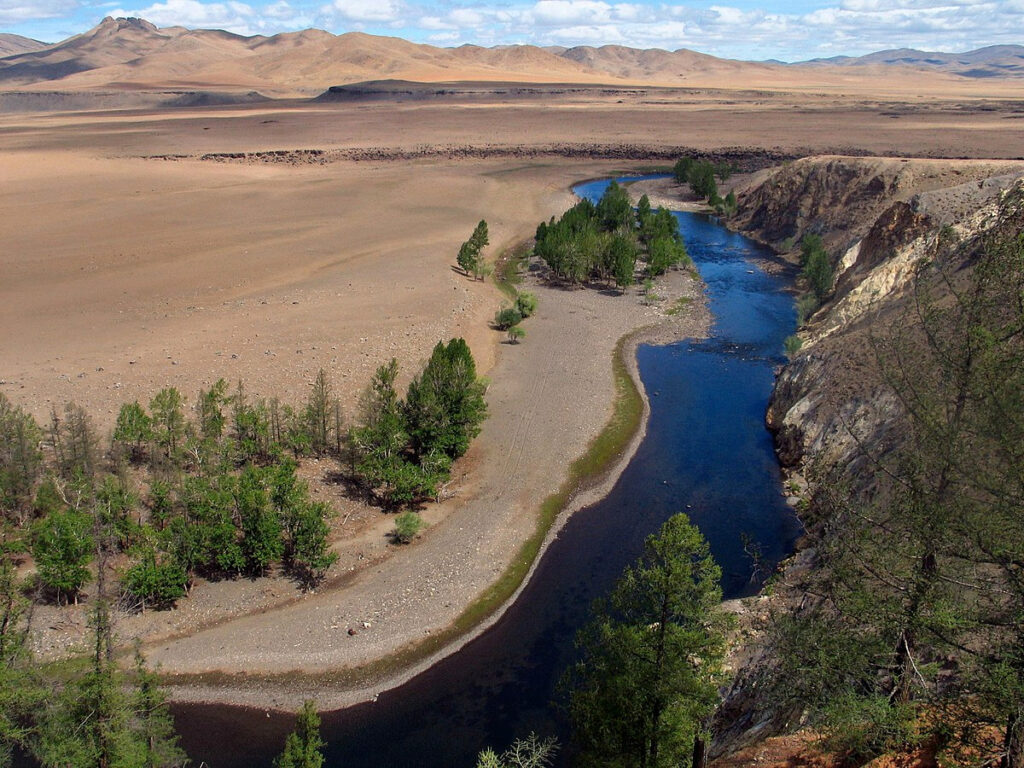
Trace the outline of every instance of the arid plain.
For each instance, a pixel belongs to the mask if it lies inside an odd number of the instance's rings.
[[[0,391],[42,420],[69,400],[86,407],[103,430],[109,430],[122,402],[147,400],[164,385],[191,395],[220,378],[243,381],[250,394],[301,403],[317,371],[324,368],[352,423],[360,393],[379,364],[397,357],[406,380],[439,340],[463,335],[488,378],[490,418],[469,454],[456,467],[450,498],[424,512],[430,527],[418,543],[399,550],[387,542],[391,518],[355,502],[325,480],[327,469],[309,461],[302,471],[339,510],[334,533],[340,561],[317,594],[305,594],[287,579],[201,583],[176,610],[120,618],[121,638],[142,637],[150,658],[177,682],[176,697],[291,707],[314,685],[325,708],[373,695],[381,681],[346,682],[344,671],[387,658],[445,630],[506,569],[536,525],[538,510],[611,416],[615,390],[611,359],[620,337],[655,325],[664,339],[700,334],[706,324],[697,280],[678,272],[665,284],[663,308],[646,306],[636,290],[621,296],[534,286],[541,303],[523,344],[509,345],[488,325],[503,296],[493,283],[470,280],[453,267],[456,250],[480,218],[490,225],[490,259],[530,238],[538,222],[569,207],[573,181],[669,162],[685,150],[729,156],[757,167],[815,153],[1017,160],[1023,153],[1024,88],[1019,80],[970,80],[937,73],[775,73],[695,69],[685,83],[648,85],[623,77],[606,86],[501,89],[413,98],[397,94],[319,102],[297,98],[220,106],[69,111],[51,84],[45,110],[0,113],[0,329]],[[42,608],[40,650],[54,656],[73,648],[85,637],[85,613],[74,609]],[[481,81],[480,68],[445,69],[444,82]],[[668,319],[662,309],[689,295],[692,309]],[[168,75],[131,88],[155,93],[175,80]],[[286,687],[284,673],[327,672],[324,682],[300,674]],[[534,70],[491,80],[540,80]]]

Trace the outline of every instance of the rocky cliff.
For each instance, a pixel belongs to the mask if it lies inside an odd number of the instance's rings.
[[[795,247],[806,233],[821,235],[835,269],[834,290],[800,333],[804,345],[780,374],[767,415],[783,465],[794,469],[811,461],[845,467],[861,488],[870,484],[865,462],[889,449],[899,438],[899,409],[894,396],[883,383],[875,343],[903,313],[917,264],[934,257],[941,237],[955,237],[965,241],[979,236],[994,221],[1002,194],[1024,175],[1024,165],[1019,163],[828,157],[811,157],[786,165],[741,194],[737,227],[796,260]]]
[[[910,322],[916,309],[915,274],[927,262],[951,276],[950,287],[965,279],[989,237],[1021,236],[1024,219],[1024,166],[946,161],[901,161],[828,157],[803,159],[768,175],[741,196],[740,226],[754,236],[789,250],[806,233],[820,234],[829,250],[836,274],[832,294],[799,332],[804,344],[779,374],[767,416],[782,464],[798,482],[814,467],[844,477],[844,492],[864,496],[873,493],[879,459],[900,445],[908,434],[899,397],[887,383],[886,341]],[[811,513],[807,546],[793,558],[771,593],[735,605],[744,638],[733,660],[736,678],[715,718],[713,755],[728,755],[800,724],[804,713],[785,708],[774,699],[770,624],[773,615],[799,613],[809,600],[804,577],[820,568],[815,548],[831,531],[824,513]]]

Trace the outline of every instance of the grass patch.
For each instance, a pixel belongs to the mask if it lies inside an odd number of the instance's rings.
[[[501,253],[495,263],[494,279],[497,286],[507,297],[514,301],[518,295],[518,287],[522,282],[522,273],[529,259],[532,250],[528,242],[523,242]]]
[[[605,427],[590,443],[585,453],[570,465],[567,476],[559,490],[547,497],[541,505],[536,528],[498,579],[447,628],[378,661],[356,668],[316,674],[292,672],[278,675],[232,675],[220,673],[163,676],[163,682],[170,685],[181,684],[231,685],[243,681],[247,683],[269,683],[302,691],[309,681],[324,681],[345,686],[365,685],[399,672],[425,659],[465,634],[490,616],[513,595],[525,578],[555,520],[575,494],[596,484],[609,469],[612,461],[621,455],[640,426],[643,414],[643,399],[623,358],[628,336],[624,336],[616,345],[612,362],[616,393],[611,417]]]
[[[665,315],[674,316],[682,312],[692,304],[692,298],[687,296],[682,296],[677,299],[673,306],[666,310]]]

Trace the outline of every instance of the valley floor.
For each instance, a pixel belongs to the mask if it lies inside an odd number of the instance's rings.
[[[325,709],[374,695],[380,679],[347,685],[339,671],[380,660],[444,629],[504,570],[532,531],[541,501],[561,486],[567,468],[609,419],[615,387],[610,360],[620,336],[664,319],[660,308],[643,306],[635,290],[624,296],[532,286],[541,303],[521,345],[509,346],[487,325],[502,297],[493,286],[469,280],[452,268],[458,247],[481,217],[491,225],[491,255],[531,236],[536,223],[569,207],[571,182],[631,168],[636,162],[570,156],[564,138],[632,148],[637,161],[681,145],[716,151],[739,147],[793,154],[834,151],[1007,157],[1018,150],[1008,112],[968,112],[941,104],[884,117],[880,106],[807,97],[803,113],[792,104],[706,100],[653,105],[607,103],[450,105],[268,106],[175,111],[0,115],[0,243],[1,392],[42,419],[68,399],[83,404],[107,430],[122,402],[145,401],[168,384],[190,394],[220,378],[244,381],[249,393],[301,403],[317,370],[326,369],[352,421],[357,399],[376,367],[394,355],[408,378],[438,340],[464,335],[488,378],[491,416],[470,453],[455,469],[454,497],[425,511],[431,527],[419,543],[397,551],[386,540],[392,519],[356,505],[325,484],[318,490],[339,505],[337,576],[316,595],[303,595],[286,581],[204,583],[179,611],[126,619],[118,627],[122,637],[143,636],[149,658],[179,682],[175,697],[290,708],[308,694],[306,673],[282,685],[283,673],[339,672],[315,694]],[[204,153],[310,148],[359,150],[361,158],[328,163],[217,163],[197,159]],[[73,608],[41,610],[43,652],[61,653],[85,627]],[[699,284],[677,272],[662,293],[665,309],[680,295],[699,297]],[[699,311],[674,317],[669,339],[701,332],[705,318]],[[521,157],[465,155],[459,146],[523,146]],[[412,159],[371,150],[425,148],[435,150]],[[304,470],[313,481],[326,471],[311,464]],[[180,161],[142,159],[154,155],[183,155]]]

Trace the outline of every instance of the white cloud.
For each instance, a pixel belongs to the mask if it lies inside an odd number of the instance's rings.
[[[111,11],[111,16],[134,16],[143,18],[159,26],[183,26],[195,28],[210,28],[221,29],[247,35],[256,33],[259,25],[256,21],[257,14],[250,5],[232,0],[226,2],[204,3],[197,0],[166,0],[141,9]]]
[[[40,19],[58,18],[72,12],[79,4],[74,0],[45,0],[41,2],[30,0],[0,0],[0,25],[16,24],[26,21]]]
[[[571,27],[569,26],[608,22],[611,18],[611,5],[595,0],[538,0],[533,7],[532,16],[537,23],[546,25]]]
[[[398,20],[402,14],[402,8],[399,0],[334,0],[331,7],[342,19],[353,22],[370,23],[390,22]]]

